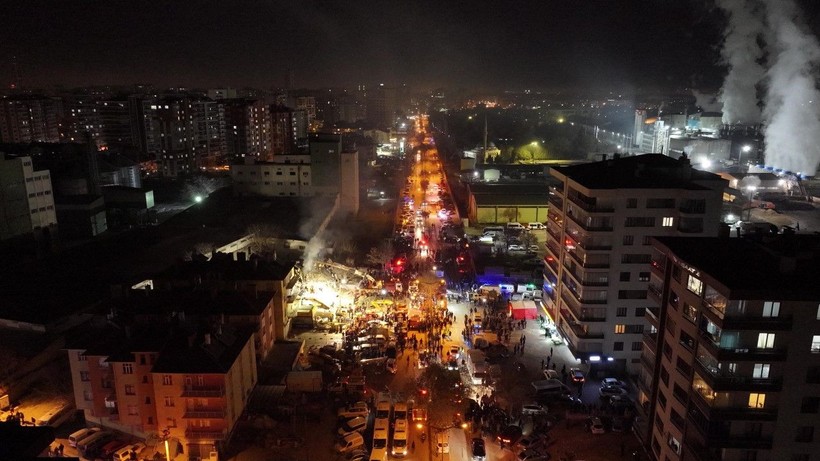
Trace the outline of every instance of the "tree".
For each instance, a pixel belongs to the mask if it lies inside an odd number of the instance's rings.
[[[523,232],[520,237],[522,244],[525,248],[529,248],[531,245],[535,245],[539,242],[538,241],[535,235],[534,235],[530,232]]]
[[[506,208],[501,212],[501,216],[507,219],[507,222],[516,222],[518,218],[518,213],[517,208]]]
[[[372,247],[369,251],[366,258],[368,263],[369,264],[383,268],[389,263],[393,256],[393,250],[392,245],[389,240],[385,240],[377,246]]]
[[[344,238],[336,241],[334,252],[335,259],[338,261],[346,261],[354,257],[356,253],[357,247],[356,243],[350,238]]]
[[[252,235],[250,245],[250,249],[252,253],[265,257],[275,255],[276,243],[278,238],[281,234],[281,229],[276,226],[268,224],[253,224],[248,227],[246,232]]]

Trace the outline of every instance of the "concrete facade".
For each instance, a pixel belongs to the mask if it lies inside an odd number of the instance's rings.
[[[650,237],[655,236],[717,236],[719,226],[723,191],[727,182],[716,175],[692,169],[687,162],[655,154],[620,158],[582,165],[552,168],[551,175],[561,183],[550,191],[544,279],[545,305],[574,354],[580,358],[593,360],[592,367],[639,373],[643,331],[648,328],[645,316],[650,268]]]

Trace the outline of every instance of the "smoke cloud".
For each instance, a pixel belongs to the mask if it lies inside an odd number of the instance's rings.
[[[729,124],[756,124],[760,122],[761,114],[757,103],[756,86],[764,76],[764,69],[758,62],[764,54],[758,43],[758,37],[765,31],[760,4],[754,0],[718,0],[717,3],[727,14],[729,21],[721,54],[723,61],[729,69],[720,94],[720,100],[723,104],[722,122]]]
[[[816,83],[816,74],[820,64],[820,45],[816,37],[802,28],[797,22],[799,10],[792,0],[766,0],[766,19],[771,30],[770,67],[767,73],[768,81],[765,111],[765,158],[767,164],[790,171],[811,175],[815,175],[820,159],[820,95]]]

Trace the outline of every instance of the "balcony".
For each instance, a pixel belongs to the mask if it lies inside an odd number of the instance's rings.
[[[642,364],[647,371],[651,372],[654,370],[655,366],[654,360],[645,354],[641,354],[640,359]],[[644,390],[646,391],[647,395],[651,394],[651,388],[648,384],[643,382],[641,378],[636,380],[639,384],[643,384],[646,388]]]
[[[220,386],[208,386],[186,385],[183,390],[182,397],[198,397],[202,398],[209,397],[223,397],[225,394],[225,388]]]
[[[694,225],[678,225],[677,230],[681,233],[685,234],[692,233],[703,233],[703,227],[701,224],[700,226]]]
[[[720,339],[703,330],[698,331],[699,336],[702,340],[699,343],[719,361],[752,361],[756,360],[763,361],[781,361],[785,360],[787,351],[784,349],[762,349],[740,346],[732,348],[723,348],[720,344]]]
[[[560,228],[558,225],[551,223],[553,222],[548,222],[546,230],[553,239],[560,242],[562,239]]]
[[[648,292],[652,295],[652,299],[656,300],[658,303],[662,303],[662,294],[663,290],[662,287],[649,283],[647,286]]]
[[[607,279],[608,274],[603,274],[603,280],[599,281],[594,281],[584,278],[584,273],[579,273],[577,265],[566,264],[567,262],[565,259],[565,273],[571,275],[574,280],[578,285],[592,287],[606,287],[610,285]]]
[[[700,392],[693,390],[690,394],[690,402],[694,402],[698,409],[703,412],[706,417],[711,420],[737,420],[760,421],[773,421],[777,419],[777,408],[754,408],[746,406],[720,406],[712,405],[711,401]]]
[[[560,227],[561,226],[563,226],[563,217],[562,213],[560,209],[556,209],[550,208],[548,212],[548,219],[549,219]]]
[[[585,198],[571,191],[568,195],[568,199],[582,209],[591,213],[610,213],[614,212],[614,207],[607,205],[597,205],[597,199],[593,198]]]
[[[186,410],[182,418],[189,419],[225,419],[225,410],[211,410],[195,409],[191,410],[187,409]]]
[[[679,212],[685,214],[695,214],[699,215],[701,214],[705,214],[705,203],[701,201],[685,201],[681,203],[678,209]]]
[[[589,332],[588,328],[584,325],[578,323],[570,322],[564,322],[563,327],[569,327],[572,333],[576,338],[581,339],[604,339],[604,333],[597,333]]]
[[[647,307],[645,312],[647,312],[645,316],[649,322],[651,324],[658,328],[660,327],[659,319],[660,311],[660,307]]]
[[[601,261],[593,262],[589,262],[574,250],[567,252],[579,265],[587,269],[606,269],[610,268],[610,263]]]
[[[551,209],[554,207],[559,209],[563,209],[563,199],[559,196],[556,194],[549,194],[549,198],[548,200]]]
[[[185,437],[190,440],[213,440],[215,441],[224,439],[226,434],[224,431],[208,430],[201,430],[198,428],[194,428],[188,427],[185,432]],[[207,429],[206,427],[201,429]]]
[[[664,261],[652,260],[650,263],[651,269],[657,274],[661,276],[665,276],[665,263]]]
[[[611,232],[613,228],[610,220],[594,220],[590,219],[589,224],[583,224],[581,218],[574,216],[568,211],[567,215],[571,221],[583,229],[589,232]]]
[[[655,353],[657,352],[657,338],[658,334],[657,332],[653,333],[643,332],[643,343],[647,345],[647,347]]]
[[[699,374],[714,391],[739,391],[762,392],[778,392],[782,390],[782,378],[756,378],[745,376],[722,374],[719,370],[704,364],[699,358],[695,362],[695,366]]]

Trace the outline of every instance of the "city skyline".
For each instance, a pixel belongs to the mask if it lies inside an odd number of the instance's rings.
[[[435,4],[431,2],[382,5],[372,1],[323,5],[317,2],[233,2],[229,8],[214,4],[134,4],[116,2],[88,7],[76,1],[58,3],[28,2],[10,6],[0,33],[3,50],[0,60],[0,74],[5,88],[15,80],[15,64],[24,88],[102,84],[128,84],[137,82],[198,87],[285,87],[291,71],[295,88],[383,83],[408,85],[426,89],[439,87],[581,89],[612,88],[625,91],[652,88],[719,87],[725,71],[719,64],[724,16],[716,7],[693,1],[669,3],[656,0],[615,5],[605,1],[570,5],[545,2],[525,2],[514,8],[492,2]],[[817,31],[819,6],[801,1],[808,28]]]

